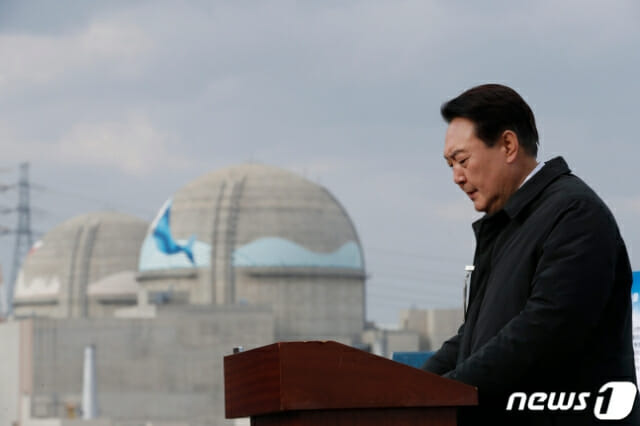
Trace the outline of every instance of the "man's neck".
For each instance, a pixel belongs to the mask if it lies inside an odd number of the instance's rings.
[[[518,189],[531,177],[542,167],[543,163],[538,163],[535,158],[531,158],[523,168],[523,171],[518,181]]]

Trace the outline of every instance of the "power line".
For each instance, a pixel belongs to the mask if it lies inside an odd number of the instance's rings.
[[[104,204],[105,206],[109,204],[107,201],[77,193],[73,192],[60,190],[44,185],[36,183],[32,183],[32,188],[37,191],[48,192],[56,194],[92,202],[97,203]]]
[[[132,206],[131,204],[127,204],[126,208],[123,206],[118,206],[114,204],[112,200],[105,200],[70,191],[62,190],[37,183],[32,183],[32,187],[34,190],[46,193],[63,196],[68,198],[72,198],[86,202],[99,205],[101,209],[110,210],[116,210],[116,208],[123,210],[133,210],[137,214],[143,217],[149,217],[151,209],[144,208],[144,209],[139,206]],[[153,214],[155,214],[155,210],[152,210]]]

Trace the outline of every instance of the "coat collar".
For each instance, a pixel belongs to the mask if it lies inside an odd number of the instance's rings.
[[[569,174],[570,170],[565,160],[560,156],[546,162],[542,169],[534,175],[510,197],[504,207],[494,214],[485,216],[473,223],[473,229],[477,232],[481,223],[495,216],[499,216],[506,213],[511,219],[515,218],[530,202],[538,196],[543,189],[560,176],[565,174]]]

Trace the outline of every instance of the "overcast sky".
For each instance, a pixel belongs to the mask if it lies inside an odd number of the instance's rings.
[[[396,324],[399,310],[410,306],[427,307],[460,306],[465,263],[471,263],[474,243],[470,222],[478,217],[467,197],[455,185],[442,156],[445,125],[438,114],[441,103],[478,83],[497,82],[512,86],[532,105],[541,135],[541,160],[563,154],[573,171],[594,187],[614,211],[628,246],[634,270],[640,269],[639,109],[640,91],[640,7],[637,1],[450,2],[446,1],[225,1],[101,1],[15,1],[0,1],[0,183],[15,183],[19,162],[31,163],[31,179],[43,188],[33,192],[33,228],[42,232],[75,215],[101,209],[124,211],[150,221],[167,197],[196,177],[221,167],[252,161],[283,167],[326,186],[348,210],[362,241],[368,274],[367,318],[386,324]],[[9,278],[15,236],[0,237],[0,257],[5,278]],[[14,206],[16,192],[0,193],[0,206]],[[16,215],[0,215],[0,225],[15,227]]]

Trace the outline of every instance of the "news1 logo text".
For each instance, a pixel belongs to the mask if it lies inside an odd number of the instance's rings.
[[[514,392],[509,397],[506,408],[507,411],[522,411],[526,410],[535,411],[585,411],[591,404],[592,396],[590,392],[536,392],[529,394],[522,392]],[[632,410],[638,389],[634,383],[623,381],[612,381],[603,385],[595,396],[595,402],[593,406],[593,415],[600,420],[621,420],[628,416]]]

